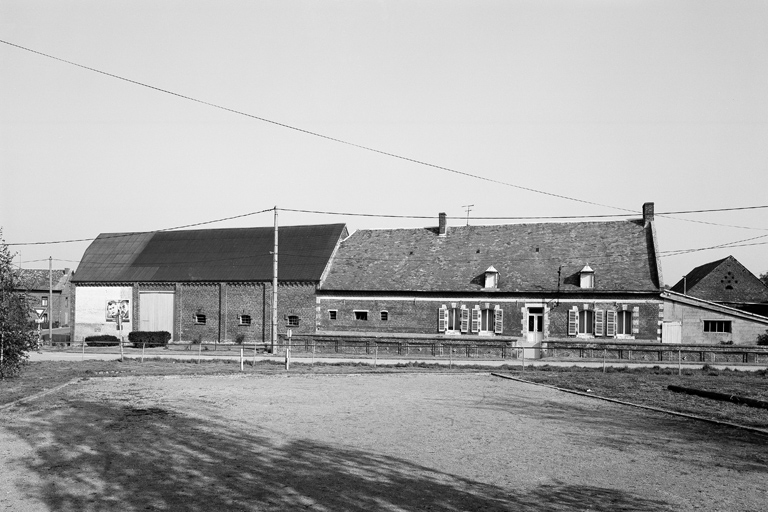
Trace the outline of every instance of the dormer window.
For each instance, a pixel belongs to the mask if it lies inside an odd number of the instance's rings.
[[[491,288],[498,288],[499,274],[497,270],[492,266],[485,271],[485,284],[484,288],[488,289]]]
[[[583,289],[590,289],[594,288],[594,277],[595,279],[594,270],[586,264],[580,272],[580,287]]]

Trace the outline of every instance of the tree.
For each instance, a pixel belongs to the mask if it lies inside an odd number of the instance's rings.
[[[12,256],[2,237],[2,230],[0,230],[0,378],[15,376],[20,372],[28,356],[28,352],[33,346],[33,334],[29,327],[29,319],[30,309],[26,294],[15,291],[17,278],[12,267]]]
[[[759,278],[762,282],[768,286],[768,272],[765,272],[759,276]]]

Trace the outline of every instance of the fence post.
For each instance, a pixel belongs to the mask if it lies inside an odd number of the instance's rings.
[[[84,355],[86,342],[84,340],[82,346],[82,351],[81,360],[84,360]],[[1,354],[0,356],[1,358]]]
[[[378,346],[377,342],[376,344],[375,342],[374,351],[374,367],[378,366],[377,365]]]
[[[244,369],[244,348],[242,345],[240,348],[240,371],[242,372]]]
[[[603,373],[607,372],[606,371],[606,356],[607,350],[608,349],[604,348],[603,361]]]
[[[201,354],[202,340],[201,340],[198,346],[198,357],[197,364],[200,364],[201,358]]]
[[[142,344],[142,350],[141,363],[143,363],[144,359],[145,351],[145,347],[146,343],[144,341]]]
[[[681,355],[681,349],[678,349],[678,374],[680,377],[681,373],[681,360],[682,362]]]
[[[452,346],[449,345],[449,369],[453,368],[452,367],[452,353],[453,351]]]
[[[525,368],[525,346],[521,347],[522,357],[522,369],[524,372]]]
[[[316,345],[316,342],[313,338],[312,351],[312,355],[311,366],[315,365],[314,364],[315,356]]]
[[[122,335],[121,334],[120,343],[121,361],[122,363],[124,360],[124,343]]]

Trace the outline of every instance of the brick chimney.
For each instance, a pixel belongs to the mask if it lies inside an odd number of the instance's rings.
[[[647,226],[654,218],[654,202],[647,202],[643,204],[642,212],[643,210],[643,217],[644,225]]]
[[[447,222],[446,213],[442,212],[440,213],[439,214],[439,218],[438,235],[444,238],[447,234]]]

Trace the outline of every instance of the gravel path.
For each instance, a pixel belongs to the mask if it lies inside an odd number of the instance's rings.
[[[319,375],[91,379],[29,403],[3,411],[0,436],[0,511],[80,510],[288,510],[366,511],[475,510],[554,511],[764,510],[768,501],[768,437],[632,408],[482,374],[446,375],[437,374]]]

